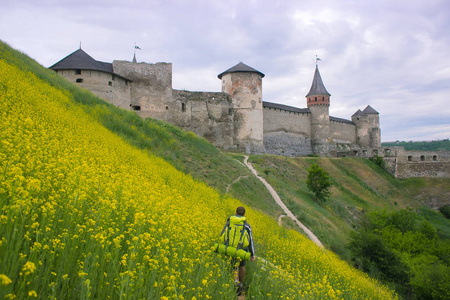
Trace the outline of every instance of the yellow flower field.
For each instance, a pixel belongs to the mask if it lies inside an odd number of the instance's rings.
[[[86,114],[72,98],[69,92],[52,87],[46,82],[0,58],[0,299],[145,299],[233,299],[234,287],[228,260],[211,251],[211,247],[218,238],[225,220],[241,202],[235,199],[223,198],[214,190],[178,171],[161,159],[131,146],[99,124],[93,117]],[[249,208],[247,214],[255,236],[257,256],[265,259],[255,261],[247,299],[395,299],[393,292],[355,270],[330,252],[323,251],[297,232],[282,229],[270,218]]]

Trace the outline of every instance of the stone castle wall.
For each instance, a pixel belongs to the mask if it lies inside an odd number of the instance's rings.
[[[154,64],[140,63],[135,63],[124,61],[112,61],[114,72],[132,81],[132,87],[130,91],[130,102],[131,108],[137,111],[145,111],[152,117],[166,121],[171,113],[167,104],[172,100],[172,63],[158,63]]]
[[[385,147],[381,153],[390,169],[390,171],[395,177],[399,178],[422,177],[450,177],[450,151],[408,151],[401,147]]]
[[[129,108],[130,94],[130,86],[128,81],[121,77],[106,72],[91,70],[58,70],[57,73],[81,87],[89,90],[96,95],[106,100],[114,105],[127,109]]]
[[[265,107],[263,111],[264,137],[264,146],[267,153],[277,155],[292,156],[292,157],[312,154],[310,133],[311,134],[311,113],[304,113],[288,111],[280,109]]]
[[[233,123],[234,117],[234,111],[232,108],[231,98],[228,94],[216,92],[191,92],[187,91],[173,90],[172,111],[173,112],[170,122],[186,130],[192,131],[197,135],[205,138],[217,147],[224,149],[231,149],[235,148],[234,135],[234,127]]]
[[[337,141],[344,141],[347,143],[355,143],[357,142],[356,135],[356,127],[354,124],[341,122],[330,120],[330,125],[329,130],[330,134],[330,138]]]

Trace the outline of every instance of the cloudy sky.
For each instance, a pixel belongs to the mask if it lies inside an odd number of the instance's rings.
[[[263,100],[302,108],[306,107],[306,99],[313,77],[316,55],[320,58],[319,67],[324,84],[331,95],[330,115],[347,119],[358,110],[370,105],[379,112],[383,142],[399,140],[433,140],[450,138],[450,0],[232,0],[226,1],[203,0],[0,0],[0,39],[35,59],[47,68],[80,47],[97,60],[111,62],[115,60],[132,60],[135,42],[141,49],[136,52],[138,62],[173,62],[173,88],[195,91],[221,91],[221,83],[217,75],[241,61],[265,74],[263,81]]]

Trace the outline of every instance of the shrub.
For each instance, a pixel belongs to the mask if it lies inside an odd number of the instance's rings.
[[[329,197],[329,193],[330,195],[329,188],[332,186],[329,176],[328,172],[321,168],[317,164],[313,164],[308,171],[307,179],[306,180],[306,184],[309,190],[315,194],[315,201],[326,201]]]
[[[446,204],[448,205],[445,205],[439,208],[439,211],[448,219],[450,219],[450,205]]]
[[[370,158],[370,160],[380,167],[384,170],[386,170],[386,164],[383,158],[383,157],[376,155],[375,156]]]

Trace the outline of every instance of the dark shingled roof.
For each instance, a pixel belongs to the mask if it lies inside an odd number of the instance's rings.
[[[218,78],[221,79],[223,75],[224,75],[227,73],[246,72],[251,72],[255,73],[260,74],[262,78],[265,76],[263,73],[241,62],[231,68],[223,72],[218,75]]]
[[[369,104],[363,111],[364,114],[380,114],[375,110],[374,110]]]
[[[359,108],[358,111],[353,114],[352,117],[355,116],[364,115],[364,114]]]
[[[61,60],[50,67],[50,69],[57,70],[77,69],[88,70],[92,70],[101,71],[109,73],[113,73],[112,63],[101,62],[94,59],[90,56],[84,51],[80,48],[71,54]]]
[[[287,111],[291,112],[300,113],[310,113],[310,110],[307,108],[298,108],[290,106],[275,103],[267,102],[263,101],[263,107],[278,109]]]
[[[309,92],[306,96],[307,97],[311,95],[326,95],[331,96],[325,88],[318,69],[318,66],[316,65],[313,81]]]
[[[329,116],[330,121],[332,121],[344,123],[351,124],[355,124],[355,123],[349,120],[348,120],[341,118],[340,118]]]

